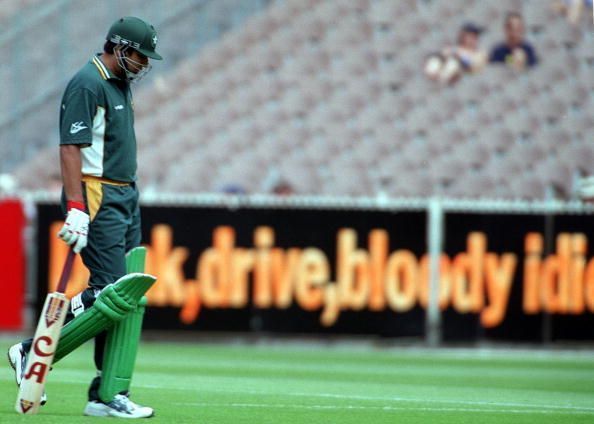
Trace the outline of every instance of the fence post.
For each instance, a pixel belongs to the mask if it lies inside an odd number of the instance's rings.
[[[555,253],[555,232],[555,216],[551,206],[555,201],[555,197],[553,189],[551,186],[547,186],[545,193],[545,199],[548,207],[544,219],[544,257],[548,257],[550,255]],[[548,345],[552,342],[553,330],[553,317],[547,308],[543,308],[542,316],[541,335],[541,340],[544,345]]]
[[[427,214],[427,242],[429,257],[429,302],[426,310],[425,329],[425,337],[427,345],[434,347],[438,346],[441,341],[441,315],[439,305],[440,258],[443,246],[444,230],[443,226],[444,220],[444,214],[441,200],[437,198],[432,198],[429,202]]]

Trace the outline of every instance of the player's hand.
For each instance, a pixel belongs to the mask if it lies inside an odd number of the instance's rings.
[[[516,70],[524,70],[527,64],[527,56],[525,51],[521,48],[515,48],[512,52],[513,61],[513,65]]]
[[[73,251],[78,254],[87,244],[88,230],[90,219],[89,215],[83,210],[84,206],[83,204],[81,209],[80,207],[70,205],[75,202],[69,202],[68,213],[64,224],[57,236],[70,246],[73,246]]]

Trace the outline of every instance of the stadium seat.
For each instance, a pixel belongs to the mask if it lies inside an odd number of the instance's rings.
[[[361,0],[351,1],[289,0],[272,3],[268,8],[181,61],[177,67],[167,71],[167,79],[160,75],[137,92],[137,131],[140,153],[139,162],[160,168],[155,176],[141,169],[141,179],[150,180],[157,190],[173,191],[181,171],[193,176],[190,182],[180,183],[179,191],[213,191],[242,180],[248,192],[266,190],[266,177],[277,168],[301,194],[373,195],[376,190],[392,195],[421,196],[433,194],[478,197],[491,192],[493,196],[531,198],[543,196],[549,184],[567,191],[573,180],[572,167],[586,172],[594,155],[586,143],[594,128],[594,119],[591,115],[594,55],[589,47],[592,36],[583,28],[572,28],[537,1],[501,0],[497,2],[469,1]],[[465,77],[452,87],[440,87],[421,75],[424,57],[455,38],[455,29],[467,18],[488,28],[481,41],[486,47],[500,40],[503,17],[508,10],[522,10],[526,16],[530,38],[538,48],[542,64],[524,75],[500,66],[490,66],[481,74]],[[30,185],[25,174],[40,164],[32,161],[17,173]],[[179,28],[178,36],[192,37],[196,28]],[[34,83],[46,84],[57,76],[47,73]],[[40,68],[47,58],[40,53],[31,57]],[[182,129],[175,129],[179,118],[189,123]],[[25,88],[25,95],[35,94],[35,84]],[[11,100],[3,95],[0,105],[3,109]],[[25,128],[26,137],[34,137],[35,130]],[[48,44],[60,41],[48,36]],[[10,79],[3,67],[0,75]]]

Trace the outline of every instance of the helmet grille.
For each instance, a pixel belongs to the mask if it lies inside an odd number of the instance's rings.
[[[140,47],[140,43],[129,40],[121,37],[120,35],[115,34],[111,37],[110,41],[116,44],[119,44],[132,47],[132,48],[137,49]]]

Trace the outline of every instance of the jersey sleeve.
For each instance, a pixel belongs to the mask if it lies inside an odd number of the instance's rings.
[[[527,45],[525,50],[527,55],[527,62],[530,67],[534,66],[538,64],[538,58],[536,54],[535,50],[531,45]]]
[[[92,138],[93,122],[98,104],[97,99],[94,93],[88,89],[84,88],[79,88],[65,95],[61,105],[60,122],[60,144],[63,145],[73,144],[80,145],[84,147],[92,145]]]

